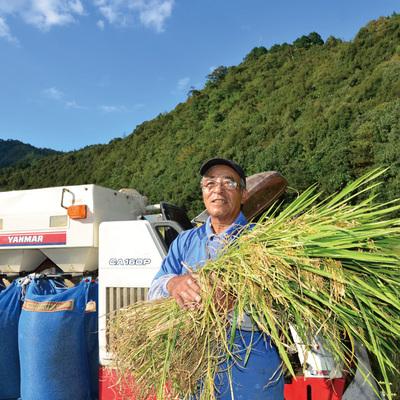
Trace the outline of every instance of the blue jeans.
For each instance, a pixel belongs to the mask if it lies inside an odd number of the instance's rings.
[[[236,357],[221,364],[215,380],[216,397],[220,400],[232,400],[229,378],[229,374],[231,375],[233,395],[235,400],[284,400],[284,383],[281,366],[281,360],[276,349],[271,343],[269,337],[259,332],[253,332],[237,330],[232,351]],[[249,346],[251,346],[251,350],[246,361],[246,352]]]

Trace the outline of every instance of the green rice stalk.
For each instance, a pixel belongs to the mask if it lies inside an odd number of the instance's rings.
[[[252,229],[246,229],[238,239],[228,244],[218,259],[209,262],[198,272],[202,290],[202,306],[194,310],[181,310],[173,299],[137,303],[117,313],[110,323],[110,341],[115,365],[121,376],[135,376],[139,400],[144,399],[151,393],[157,393],[159,399],[180,397],[187,400],[192,394],[201,399],[215,399],[214,378],[221,364],[228,359],[237,360],[231,335],[246,313],[253,319],[255,327],[271,337],[288,372],[295,374],[288,352],[296,346],[289,331],[292,325],[310,352],[313,338],[321,338],[335,359],[349,369],[355,360],[354,343],[361,343],[377,359],[382,379],[378,384],[389,400],[393,398],[390,377],[400,373],[392,361],[391,353],[399,354],[400,340],[400,219],[391,216],[400,209],[400,199],[379,205],[371,191],[379,187],[376,179],[386,171],[377,168],[350,184],[340,192],[322,201],[314,186],[308,189],[283,210],[270,209]],[[234,311],[229,312],[229,302],[216,302],[216,291],[227,299],[235,299]],[[249,357],[250,348],[244,357]],[[363,200],[356,201],[362,194]]]

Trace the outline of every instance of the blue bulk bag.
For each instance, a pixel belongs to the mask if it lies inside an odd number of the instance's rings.
[[[96,281],[92,281],[89,288],[88,301],[86,307],[85,328],[85,332],[87,343],[87,349],[89,368],[89,375],[91,395],[92,400],[97,400],[99,396],[99,381],[98,377],[99,361],[99,352],[98,329],[98,284]]]
[[[77,286],[70,288],[61,287],[54,281],[47,279],[33,279],[27,290],[21,313],[19,325],[19,347],[21,370],[21,399],[26,400],[91,400],[87,351],[87,343],[85,332],[86,307],[90,285],[90,280],[83,280]]]
[[[18,353],[18,323],[21,311],[21,287],[16,279],[6,288],[0,292],[0,399],[17,399],[20,395],[20,369]]]
[[[31,294],[40,295],[38,296],[45,295],[51,295],[64,292],[68,288],[65,284],[63,280],[55,278],[53,279],[48,278],[44,275],[36,274],[32,274],[28,276],[28,277],[33,284],[30,284],[28,291]]]

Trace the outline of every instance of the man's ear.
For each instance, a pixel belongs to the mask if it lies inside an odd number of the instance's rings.
[[[243,204],[248,200],[249,194],[247,190],[245,189],[242,190],[242,195],[241,204]]]

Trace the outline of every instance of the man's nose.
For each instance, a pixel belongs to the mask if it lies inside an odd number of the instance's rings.
[[[225,190],[224,183],[221,181],[217,181],[214,183],[216,183],[213,189],[213,191],[218,193],[223,191]]]

